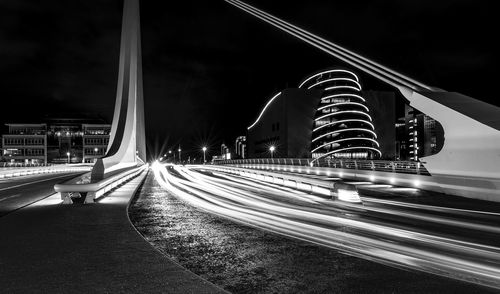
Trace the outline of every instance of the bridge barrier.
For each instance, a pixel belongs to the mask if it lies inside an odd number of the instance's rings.
[[[22,176],[40,174],[51,173],[74,172],[85,172],[91,170],[91,166],[82,164],[76,164],[74,165],[57,165],[34,167],[18,167],[0,168],[0,179],[10,178]]]
[[[226,172],[263,181],[280,185],[312,193],[312,192],[325,195],[330,196],[339,200],[356,203],[361,203],[361,200],[359,196],[355,185],[350,184],[339,181],[334,182],[311,178],[304,177],[297,175],[286,174],[268,171],[256,170],[252,170],[245,168],[225,166],[210,166],[204,165],[199,168]]]
[[[257,159],[218,160],[213,162],[214,164],[221,165],[254,165],[258,164],[271,165],[286,165],[312,167],[324,167],[346,169],[364,170],[399,173],[425,175],[430,176],[430,174],[421,162],[407,161],[368,160],[340,159],[334,159],[322,158],[315,161],[312,159],[288,158],[259,158]]]
[[[391,166],[388,161],[354,160],[342,160],[342,166],[338,161],[336,166],[332,160],[329,167],[323,163],[311,166],[309,159],[246,159],[244,160],[217,161],[213,163],[220,165],[226,165],[248,169],[268,170],[271,171],[275,170],[303,174],[332,176],[344,179],[394,185],[397,186],[415,188],[437,192],[451,195],[490,201],[500,202],[500,178],[493,178],[447,175],[432,175],[428,173],[423,165],[416,162],[395,161]],[[378,163],[372,165],[371,162]]]
[[[84,204],[91,203],[122,184],[136,177],[148,168],[148,165],[143,165],[132,168],[122,171],[95,183],[90,183],[90,172],[84,175],[54,186],[54,191],[59,192],[64,204],[72,204],[73,202],[72,198],[79,198],[84,197]]]

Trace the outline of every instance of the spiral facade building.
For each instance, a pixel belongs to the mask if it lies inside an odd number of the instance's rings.
[[[342,69],[332,69],[317,73],[307,78],[300,84],[299,88],[310,90],[322,90],[321,98],[314,118],[311,142],[311,154],[314,160],[327,157],[342,158],[376,158],[381,156],[374,125],[364,98],[361,92],[362,88],[357,77],[353,72]]]

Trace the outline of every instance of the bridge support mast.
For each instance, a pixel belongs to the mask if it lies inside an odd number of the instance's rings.
[[[145,129],[144,124],[144,109],[142,75],[141,46],[140,19],[139,0],[125,0],[124,3],[120,50],[117,92],[109,145],[105,157],[97,161],[92,171],[92,182],[98,181],[103,178],[110,172],[146,163]]]

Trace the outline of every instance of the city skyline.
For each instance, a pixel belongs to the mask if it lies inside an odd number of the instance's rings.
[[[155,141],[188,146],[206,143],[232,142],[238,135],[243,135],[271,94],[288,86],[296,87],[303,78],[319,69],[343,64],[321,52],[279,32],[220,1],[208,4],[194,2],[165,7],[142,2],[141,6],[145,91],[146,124],[149,146],[154,148]],[[281,2],[254,1],[250,3],[376,60],[433,86],[463,93],[492,104],[498,105],[482,86],[493,81],[497,61],[486,37],[493,29],[490,10],[487,6],[475,7],[471,1],[441,3],[421,2],[412,4],[378,3],[361,6],[343,3],[330,4],[314,1],[302,6]],[[115,95],[120,31],[121,1],[109,1],[87,4],[79,1],[61,5],[48,2],[42,6],[23,1],[13,3],[2,2],[0,41],[5,44],[0,56],[5,62],[0,67],[0,74],[6,91],[3,105],[8,109],[19,110],[31,117],[60,112],[89,112],[100,115],[111,121]],[[362,75],[365,89],[391,89],[371,78]],[[14,110],[2,116],[2,123],[20,122]],[[478,18],[464,25],[461,21],[472,10]],[[228,112],[235,105],[241,106],[237,113]],[[99,8],[97,13],[89,13],[94,5]],[[414,21],[423,16],[426,22]],[[51,21],[51,16],[64,16]],[[272,70],[263,69],[268,65]]]

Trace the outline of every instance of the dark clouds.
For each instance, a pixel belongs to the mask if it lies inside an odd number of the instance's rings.
[[[244,132],[249,123],[254,120],[262,106],[273,93],[287,86],[295,86],[307,74],[339,63],[334,59],[238,10],[221,0],[203,1],[141,1],[144,80],[148,137],[151,142],[161,142],[168,137],[170,143],[181,141],[186,149],[195,149],[204,142],[219,143],[222,139],[231,140]],[[456,91],[498,105],[493,89],[484,85],[495,85],[498,63],[492,43],[496,35],[493,2],[461,1],[369,1],[365,3],[349,1],[275,1],[251,0],[255,5],[353,50],[431,85],[451,91]],[[2,92],[2,122],[21,121],[23,117],[58,112],[90,112],[111,118],[116,87],[122,2],[118,0],[88,0],[56,1],[0,0],[0,73]],[[383,87],[364,76],[365,86]]]

